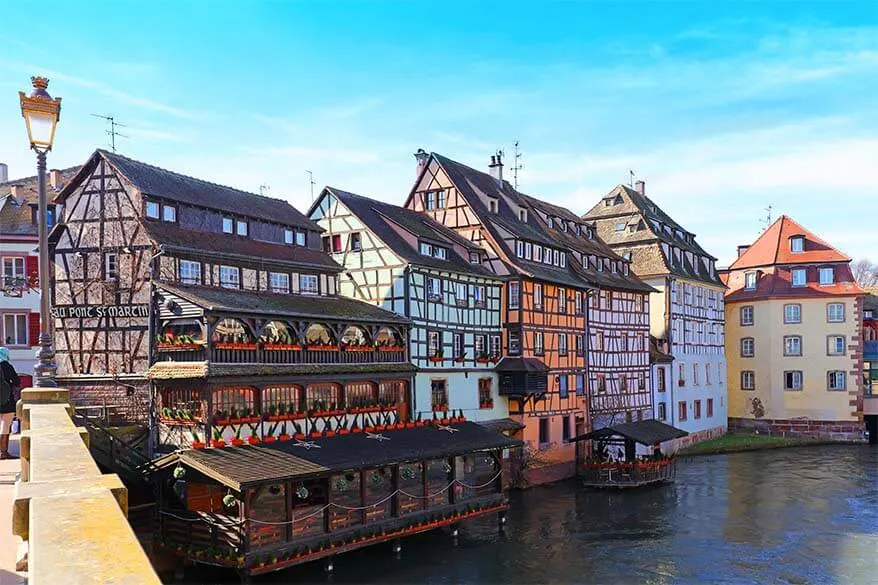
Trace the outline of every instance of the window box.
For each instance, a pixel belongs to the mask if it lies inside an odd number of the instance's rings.
[[[494,406],[493,400],[490,400],[486,401],[480,402],[480,409],[492,409]]]
[[[213,345],[213,349],[220,349],[243,350],[257,350],[257,343],[240,343],[222,342],[218,342]]]
[[[204,449],[206,446],[206,444],[202,442],[193,440],[190,446],[194,449]]]
[[[247,424],[255,424],[263,421],[262,415],[255,415],[244,417],[229,417],[225,412],[214,414],[213,420],[213,424],[217,426],[223,426]]]
[[[309,345],[304,348],[310,351],[325,351],[332,352],[339,351],[339,346],[335,345]]]
[[[247,443],[251,445],[255,445],[259,443],[260,441],[258,437],[254,435],[250,435],[247,439]]]
[[[446,404],[438,404],[432,406],[432,411],[435,412],[447,412],[448,410],[448,405]]]
[[[405,348],[402,346],[380,346],[378,349],[383,352],[404,352]]]
[[[484,364],[489,363],[492,359],[492,358],[486,355],[483,355],[476,357],[475,362]]]
[[[454,362],[457,363],[463,363],[466,359],[466,358],[465,354],[464,354],[454,358]]]
[[[430,362],[437,363],[442,363],[444,359],[442,354],[441,353],[439,354],[433,355],[428,358]]]
[[[269,351],[298,351],[302,349],[302,346],[298,344],[269,344],[267,343],[262,346],[264,350]]]
[[[196,342],[194,343],[158,343],[156,347],[157,351],[187,351],[204,349],[204,342]]]
[[[347,346],[342,346],[342,351],[357,352],[373,352],[375,349],[375,347],[370,345],[360,346],[349,345]]]

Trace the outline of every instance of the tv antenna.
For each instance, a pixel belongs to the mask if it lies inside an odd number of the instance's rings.
[[[771,224],[772,214],[772,209],[773,209],[772,205],[767,205],[769,207],[765,208],[766,214],[766,216],[764,220],[765,224],[765,225],[761,231],[765,231]]]
[[[120,133],[116,131],[116,127],[127,127],[126,125],[116,122],[114,116],[108,115],[90,114],[93,116],[106,120],[109,124],[109,128],[105,133],[110,136],[110,144],[112,152],[116,153],[115,140],[116,136],[123,138],[129,138],[129,136]]]
[[[270,186],[266,184],[262,184],[260,185],[259,186],[259,191],[260,195],[264,196],[268,196],[270,192]]]
[[[311,199],[311,200],[313,204],[314,198],[314,185],[316,184],[313,178],[313,174],[311,170],[306,170],[306,172],[309,176],[309,183]]]
[[[513,171],[514,187],[517,191],[519,185],[518,180],[518,171],[524,168],[524,164],[519,161],[522,155],[519,150],[519,141],[514,142],[514,156],[512,170]]]
[[[629,187],[633,189],[634,188],[635,178],[635,174],[633,170],[629,170]]]

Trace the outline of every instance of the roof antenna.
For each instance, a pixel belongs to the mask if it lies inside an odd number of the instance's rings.
[[[629,187],[633,189],[634,188],[635,180],[635,174],[633,170],[629,170]]]
[[[259,191],[261,196],[269,196],[266,194],[270,193],[270,186],[266,184],[262,184],[260,185],[259,186]]]
[[[309,176],[309,183],[311,199],[312,203],[314,202],[314,185],[316,184],[313,178],[313,174],[311,170],[306,170],[306,172]]]
[[[112,152],[116,153],[115,140],[116,137],[129,138],[129,136],[116,132],[116,127],[127,127],[126,125],[115,122],[114,116],[108,115],[91,114],[92,116],[104,119],[109,123],[110,128],[105,133],[110,136],[110,144]]]
[[[519,151],[519,141],[514,142],[514,157],[512,169],[513,173],[514,183],[514,188],[518,191],[518,171],[524,168],[523,163],[519,162],[522,155]]]
[[[768,205],[768,207],[764,209],[767,213],[765,220],[764,218],[765,225],[761,231],[765,231],[771,224],[772,212],[772,205]]]

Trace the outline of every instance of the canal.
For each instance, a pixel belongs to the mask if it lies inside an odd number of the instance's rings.
[[[457,544],[448,533],[438,532],[405,539],[401,556],[397,559],[386,544],[338,557],[333,575],[327,579],[319,562],[256,579],[254,583],[399,584],[560,583],[628,584],[633,583],[773,583],[808,584],[878,582],[878,448],[871,446],[823,446],[701,457],[679,462],[676,484],[625,493],[586,491],[571,481],[512,494],[507,533],[500,536],[494,517],[463,524]],[[187,571],[187,583],[237,582],[231,574],[204,569]]]

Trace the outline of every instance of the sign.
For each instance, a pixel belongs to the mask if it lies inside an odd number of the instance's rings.
[[[149,316],[149,307],[146,303],[136,305],[118,305],[60,306],[52,307],[51,313],[54,318],[89,318],[118,317],[140,317],[145,318]]]

